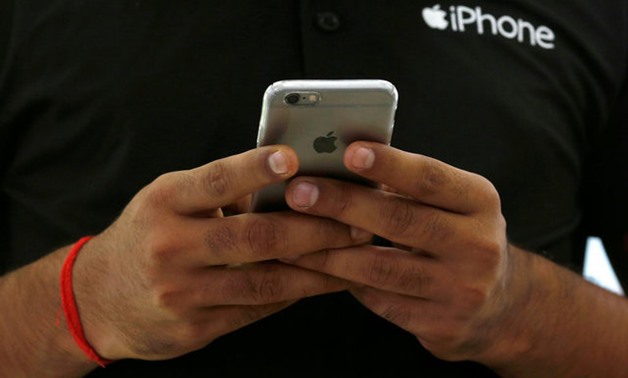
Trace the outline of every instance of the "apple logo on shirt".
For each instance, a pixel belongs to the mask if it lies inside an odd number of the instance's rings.
[[[430,27],[436,29],[443,30],[447,28],[449,24],[446,18],[447,12],[439,8],[441,5],[437,4],[432,7],[427,7],[422,10],[422,16],[426,24]]]

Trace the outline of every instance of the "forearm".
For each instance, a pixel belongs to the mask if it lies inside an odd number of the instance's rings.
[[[61,308],[59,277],[63,261],[68,252],[68,248],[63,248],[33,263],[0,278],[0,360],[0,376],[20,377],[25,376],[50,377],[63,377],[82,376],[97,366],[88,361],[74,342],[66,324]]]
[[[493,356],[488,356],[485,362],[505,377],[628,377],[628,366],[625,362],[628,355],[628,301],[624,298],[606,291],[584,280],[580,276],[545,259],[519,250],[521,261],[518,268],[528,275],[525,289],[519,292],[521,296],[507,325],[502,328],[503,337],[496,343],[497,347],[492,350]]]

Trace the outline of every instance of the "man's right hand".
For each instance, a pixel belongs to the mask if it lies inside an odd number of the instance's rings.
[[[110,359],[135,358],[156,360],[175,357],[200,348],[219,337],[280,310],[301,298],[346,289],[351,285],[346,281],[281,263],[274,260],[325,249],[343,247],[369,242],[370,235],[331,220],[290,212],[223,216],[222,208],[234,203],[266,185],[288,179],[297,172],[298,160],[294,151],[284,146],[272,146],[257,149],[216,161],[192,170],[165,174],[139,192],[129,204],[115,223],[84,246],[74,266],[74,290],[87,339],[102,357]]]

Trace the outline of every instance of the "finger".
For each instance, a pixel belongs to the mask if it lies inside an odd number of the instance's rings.
[[[420,298],[436,298],[444,292],[437,282],[449,274],[435,260],[396,249],[371,246],[357,247],[323,251],[303,256],[289,262],[300,267],[320,272],[350,281],[389,292]]]
[[[170,345],[174,346],[178,345],[185,346],[176,354],[186,353],[190,351],[199,349],[216,339],[227,334],[279,311],[291,305],[294,302],[283,302],[264,305],[254,306],[228,306],[204,307],[196,309],[193,313],[186,315],[186,322],[182,325],[174,329],[171,335]],[[162,350],[158,350],[160,352],[149,355],[144,354],[136,356],[146,359],[157,360],[166,357],[161,354]]]
[[[347,148],[344,158],[344,162],[347,168],[365,177],[393,188],[423,203],[460,213],[471,213],[487,210],[487,203],[492,205],[499,202],[498,194],[490,182],[479,175],[453,167],[438,160],[421,155],[405,152],[386,145],[370,142],[357,142],[352,144]]]
[[[183,228],[189,242],[193,243],[191,264],[205,266],[248,263],[298,255],[329,248],[336,248],[365,243],[371,240],[372,234],[360,231],[331,219],[304,215],[290,211],[260,214],[250,213],[218,219],[198,220],[188,221]]]
[[[442,321],[443,317],[442,304],[434,301],[387,292],[376,288],[366,287],[352,289],[351,292],[357,300],[374,313],[414,335],[422,335],[429,338],[431,335],[443,330],[437,330],[436,326],[440,324],[449,324]],[[449,333],[446,329],[445,332]]]
[[[423,346],[427,348],[431,353],[440,358],[455,360],[461,360],[468,359],[480,349],[487,347],[485,338],[478,338],[477,329],[469,323],[469,313],[455,311],[447,304],[440,302],[419,299],[387,292],[367,287],[362,287],[350,290],[355,298],[374,313],[416,336]]]
[[[234,203],[243,197],[258,190],[267,185],[287,179],[296,173],[298,166],[298,160],[295,152],[287,146],[269,146],[254,149],[240,154],[221,159],[191,170],[170,173],[160,176],[150,187],[149,193],[151,198],[172,208],[182,214],[194,214],[221,207]]]
[[[304,177],[297,177],[290,182],[286,190],[286,201],[292,209],[309,214],[332,218],[360,229],[366,230],[394,242],[444,256],[460,250],[460,245],[467,243],[469,247],[476,247],[478,242],[484,241],[478,233],[480,225],[471,217],[424,205],[414,200],[401,196],[336,180]]]
[[[199,307],[203,306],[228,305],[259,305],[290,301],[322,294],[345,290],[356,285],[347,281],[317,272],[288,265],[278,262],[259,264],[249,264],[231,268],[207,268],[197,274],[196,279],[196,284],[189,292],[191,303]]]
[[[200,329],[196,330],[206,340],[212,340],[244,327],[282,310],[288,307],[295,302],[282,302],[263,305],[235,305],[217,306],[203,309],[205,321]]]

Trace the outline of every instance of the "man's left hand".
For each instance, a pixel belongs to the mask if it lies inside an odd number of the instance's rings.
[[[424,346],[438,357],[449,360],[476,359],[498,353],[500,336],[525,304],[525,269],[521,269],[526,254],[508,244],[498,192],[487,179],[428,157],[403,151],[377,143],[357,142],[347,148],[344,161],[349,170],[392,189],[380,190],[328,179],[309,177],[296,177],[287,188],[286,199],[291,208],[303,213],[332,218],[388,239],[396,246],[387,248],[369,245],[329,250],[290,259],[286,262],[355,282],[364,285],[351,291],[357,299],[372,311],[415,335]]]

